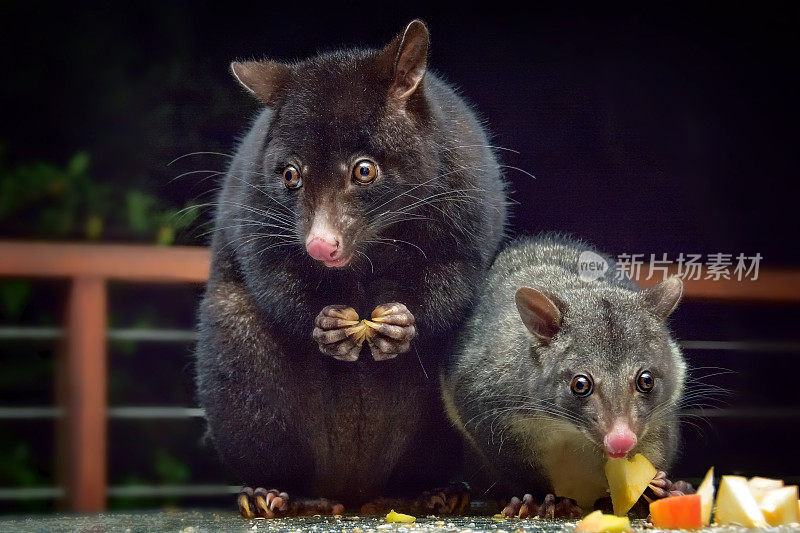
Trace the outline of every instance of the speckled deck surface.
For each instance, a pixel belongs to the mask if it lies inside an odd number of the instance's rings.
[[[559,521],[504,519],[496,519],[489,517],[429,518],[420,516],[414,524],[387,524],[382,517],[305,517],[270,520],[244,520],[233,511],[157,511],[92,515],[0,516],[0,532],[79,532],[94,533],[117,532],[131,533],[164,531],[182,533],[223,532],[285,532],[308,531],[319,533],[414,533],[418,532],[443,533],[471,532],[512,533],[571,533],[577,521]],[[707,529],[715,533],[741,532],[748,531],[740,528],[716,527]],[[774,532],[800,531],[800,528],[780,527],[767,530]],[[644,521],[634,521],[635,531],[657,531],[644,528]]]

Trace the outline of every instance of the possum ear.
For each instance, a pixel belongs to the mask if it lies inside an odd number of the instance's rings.
[[[642,291],[642,295],[647,306],[650,309],[659,317],[664,318],[668,317],[674,310],[680,301],[683,291],[683,284],[681,278],[673,276],[664,281],[648,289]]]
[[[403,33],[399,35],[380,52],[379,59],[383,73],[387,79],[391,80],[388,97],[400,100],[406,100],[412,95],[421,82],[425,74],[427,62],[427,54],[429,43],[429,33],[426,25],[420,20],[416,19],[409,23]]]
[[[273,61],[248,61],[246,62],[232,62],[230,66],[232,74],[241,85],[263,103],[269,106],[275,106],[281,89],[289,77],[290,71],[289,67],[281,63]]]
[[[531,287],[522,287],[516,291],[515,300],[518,311],[523,322],[530,332],[545,343],[549,343],[560,329],[562,321],[562,315],[560,309],[550,297],[539,290]]]

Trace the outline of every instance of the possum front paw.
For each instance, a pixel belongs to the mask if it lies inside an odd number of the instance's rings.
[[[244,487],[237,497],[237,504],[242,517],[250,519],[255,517],[272,518],[283,516],[287,514],[289,510],[289,497],[287,493],[272,489],[268,491],[262,488],[254,489],[250,487]]]
[[[644,517],[649,516],[649,504],[660,499],[675,496],[694,494],[695,490],[691,484],[685,481],[678,481],[674,482],[668,479],[665,471],[658,471],[653,479],[645,490],[642,496],[629,511],[633,516]],[[614,512],[610,500],[607,502],[602,502],[606,507],[598,507],[597,503],[595,504],[596,508],[600,508],[604,512]]]
[[[353,308],[342,305],[332,305],[324,308],[316,317],[312,337],[318,344],[319,348],[322,353],[343,361],[357,361],[363,341],[352,335],[352,328],[359,324],[359,318],[357,313]]]
[[[654,500],[674,496],[679,496],[683,495],[694,494],[695,490],[691,484],[682,480],[674,482],[670,481],[664,471],[659,471],[650,483],[644,494],[644,499],[650,502]]]
[[[521,500],[517,497],[513,497],[501,513],[505,517],[514,517],[521,518],[536,517],[549,519],[558,518],[579,518],[583,515],[583,511],[574,500],[567,498],[557,498],[552,494],[546,495],[540,506],[538,505],[531,494],[525,494]]]
[[[463,515],[470,505],[470,488],[468,484],[461,482],[452,482],[447,486],[424,492],[417,499],[415,503],[418,509],[417,514],[433,514],[441,516]]]
[[[401,303],[394,302],[377,306],[371,313],[371,322],[375,332],[368,340],[373,358],[378,361],[390,359],[409,350],[411,340],[416,336],[415,318],[405,305]]]
[[[432,515],[445,516],[462,515],[470,506],[470,488],[466,483],[452,482],[447,486],[424,492],[414,500],[403,498],[390,498],[382,497],[363,505],[360,510],[360,514],[371,515],[386,515],[390,510],[415,515]]]
[[[324,498],[295,500],[291,500],[287,492],[280,492],[276,489],[268,490],[261,488],[244,487],[237,497],[237,503],[241,516],[248,519],[257,517],[264,518],[278,518],[292,516],[331,515],[341,515],[344,511],[343,505]]]

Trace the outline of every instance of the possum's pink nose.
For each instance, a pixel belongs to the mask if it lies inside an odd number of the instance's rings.
[[[338,241],[333,242],[319,238],[315,238],[308,242],[306,246],[307,251],[312,258],[322,261],[329,261],[333,259],[339,247]]]
[[[636,436],[625,422],[617,420],[611,430],[604,436],[604,446],[609,456],[614,457],[624,457],[635,447],[637,440]]]

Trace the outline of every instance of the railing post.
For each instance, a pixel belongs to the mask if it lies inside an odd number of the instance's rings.
[[[66,505],[69,510],[81,512],[95,512],[104,510],[106,503],[107,420],[106,301],[106,280],[99,277],[77,277],[72,280],[69,296],[66,323],[65,361],[59,367],[62,372],[60,395],[64,410],[64,419],[59,430],[59,458],[69,462],[60,465],[61,481],[66,490]]]

